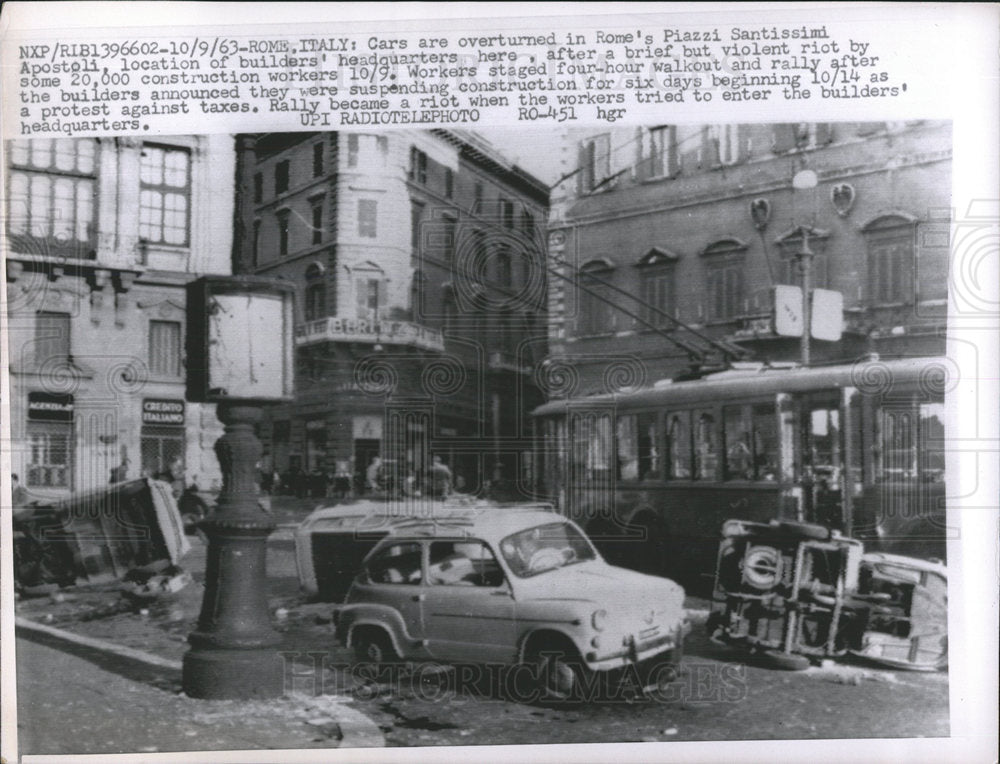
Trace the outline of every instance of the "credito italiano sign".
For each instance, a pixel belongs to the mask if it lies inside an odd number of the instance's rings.
[[[142,420],[143,424],[183,426],[185,422],[185,402],[181,400],[144,399],[142,407]]]

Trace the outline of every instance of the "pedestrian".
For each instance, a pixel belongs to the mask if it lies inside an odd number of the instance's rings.
[[[326,474],[317,466],[310,471],[308,476],[309,488],[309,495],[313,498],[324,498],[326,491]]]
[[[110,470],[110,476],[109,483],[114,484],[124,482],[127,480],[128,467],[130,462],[126,454],[123,453],[120,464]]]
[[[376,455],[372,459],[366,471],[366,488],[368,492],[373,493],[381,490],[382,469],[382,460],[380,456]]]
[[[351,472],[349,460],[339,459],[335,461],[334,484],[334,496],[342,501],[351,498]]]
[[[410,470],[405,478],[403,486],[403,493],[408,496],[415,497],[420,497],[422,493],[419,486],[419,482],[416,473],[412,470]]]
[[[306,497],[307,489],[307,477],[301,467],[297,465],[291,468],[291,483],[292,493],[299,499]]]
[[[432,459],[432,463],[428,473],[429,495],[439,498],[445,498],[451,493],[452,479],[452,473],[450,469],[441,459],[440,455],[434,455]]]
[[[29,499],[29,494],[25,487],[20,485],[18,474],[13,473],[11,477],[12,491],[12,507],[18,507],[27,506]]]

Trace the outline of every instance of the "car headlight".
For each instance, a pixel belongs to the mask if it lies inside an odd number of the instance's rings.
[[[592,625],[595,630],[600,631],[605,629],[607,618],[607,611],[603,609],[597,609],[592,615]]]

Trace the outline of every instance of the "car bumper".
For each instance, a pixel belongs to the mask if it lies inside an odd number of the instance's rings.
[[[622,640],[626,643],[619,649],[610,651],[595,649],[586,653],[585,659],[589,668],[596,671],[606,671],[645,661],[662,653],[676,649],[687,632],[683,625],[673,631],[642,641],[636,639],[631,635]]]

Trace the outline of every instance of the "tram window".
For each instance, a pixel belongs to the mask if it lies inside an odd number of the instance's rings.
[[[717,439],[715,418],[711,412],[704,411],[695,413],[694,451],[695,465],[694,478],[700,480],[715,480],[718,459],[717,454]]]
[[[908,408],[885,408],[882,412],[882,479],[889,481],[911,480],[916,479],[918,462],[917,443],[915,436],[915,411]]]
[[[841,461],[840,448],[840,411],[835,405],[813,407],[810,412],[809,450],[807,456],[815,478],[828,480],[832,485],[836,485],[840,478]]]
[[[574,419],[573,438],[573,454],[575,477],[590,480],[607,477],[610,471],[611,435],[611,427],[610,416],[605,415],[579,415]]]
[[[778,459],[778,445],[777,420],[774,405],[756,405],[752,407],[754,473],[757,480],[772,482],[777,479]]]
[[[660,461],[656,429],[657,425],[657,416],[652,413],[638,414],[637,421],[638,451],[638,467],[640,479],[658,478],[660,474]]]
[[[724,443],[724,480],[753,480],[771,482],[776,481],[778,469],[778,435],[777,420],[774,406],[770,404],[744,405],[723,407]]]
[[[545,447],[543,453],[543,469],[542,474],[546,479],[556,485],[561,485],[563,481],[562,471],[565,458],[565,436],[566,428],[565,421],[552,419],[544,422],[544,435]]]
[[[920,405],[920,430],[921,482],[943,482],[945,469],[944,432],[944,407],[942,403],[925,403]]]
[[[751,445],[750,430],[744,406],[724,406],[723,411],[724,439],[724,480],[753,480],[753,457]]]
[[[883,480],[894,482],[905,481],[940,482],[944,480],[944,411],[942,402],[935,402],[903,407],[883,408],[881,414],[881,476]]]
[[[674,412],[667,415],[666,421],[667,443],[668,479],[691,479],[691,439],[690,412]]]
[[[616,427],[617,478],[624,480],[636,480],[639,476],[639,465],[638,446],[636,434],[636,415],[627,415],[618,417]]]

